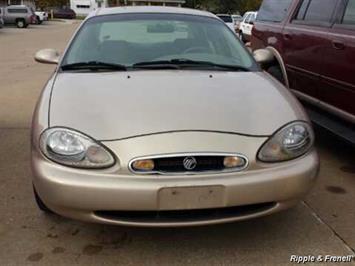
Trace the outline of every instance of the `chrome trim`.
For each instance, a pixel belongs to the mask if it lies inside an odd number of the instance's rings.
[[[285,64],[280,53],[279,54],[278,50],[271,46],[267,46],[266,49],[269,49],[274,55],[277,61],[281,68],[282,73],[285,81],[285,85],[288,89],[290,87],[289,85],[289,81],[286,69]]]
[[[355,116],[340,109],[324,102],[320,100],[308,95],[296,90],[292,89],[291,90],[298,98],[318,107],[346,121],[351,123],[355,123]]]
[[[138,157],[134,158],[129,162],[128,167],[131,172],[135,174],[142,175],[152,175],[156,174],[161,175],[172,175],[170,176],[185,175],[190,176],[190,175],[213,174],[221,174],[226,173],[239,172],[247,169],[249,165],[249,161],[247,157],[241,154],[237,153],[226,153],[210,152],[212,153],[207,152],[195,153],[181,153],[167,154],[157,155]],[[153,171],[141,172],[133,169],[132,165],[135,161],[142,160],[147,160],[151,159],[151,160],[163,158],[186,157],[190,156],[194,157],[203,156],[214,156],[227,157],[232,156],[239,157],[245,160],[246,164],[242,167],[235,168],[215,171],[213,170],[209,171],[181,172],[173,172]]]

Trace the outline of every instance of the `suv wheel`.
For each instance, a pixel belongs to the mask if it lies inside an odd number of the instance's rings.
[[[267,70],[268,73],[274,77],[283,84],[285,84],[285,79],[284,77],[281,69],[280,66],[276,65],[272,65],[274,66],[269,67]]]
[[[53,211],[50,210],[41,199],[36,190],[34,186],[33,187],[34,194],[35,196],[35,200],[39,209],[44,212],[46,213],[53,214]]]
[[[24,20],[22,19],[18,19],[16,22],[16,26],[19,28],[25,28],[27,26]]]

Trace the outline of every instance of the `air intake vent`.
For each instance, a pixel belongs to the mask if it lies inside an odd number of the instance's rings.
[[[199,173],[212,173],[238,171],[244,170],[248,166],[248,161],[246,157],[238,154],[185,154],[183,155],[172,155],[148,157],[135,159],[130,163],[129,167],[134,173],[143,174],[179,174],[184,173],[188,174]],[[146,168],[138,166],[150,166]]]

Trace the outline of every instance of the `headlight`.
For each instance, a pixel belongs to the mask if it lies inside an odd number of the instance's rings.
[[[285,127],[278,131],[263,145],[258,154],[258,160],[265,162],[278,162],[290,160],[301,156],[310,150],[314,142],[314,134],[312,129],[308,123],[304,122],[294,122],[285,126]]]
[[[40,138],[40,148],[44,155],[55,162],[69,166],[81,168],[106,168],[112,166],[115,162],[113,155],[104,147],[96,141],[85,135],[75,131],[64,128],[52,128],[43,132]]]

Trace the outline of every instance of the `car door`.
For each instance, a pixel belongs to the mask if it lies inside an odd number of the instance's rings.
[[[247,21],[249,18],[251,14],[249,13],[248,12],[245,16],[245,17],[241,23],[240,28],[240,29],[244,34],[246,31]]]
[[[9,8],[11,7],[7,8],[7,23],[14,24],[16,21],[16,16],[17,10],[13,8]]]
[[[284,28],[282,35],[283,39],[282,41],[283,57],[286,67],[291,89],[293,89],[311,97],[317,98],[320,85],[320,72],[324,63],[325,49],[328,44],[328,34],[334,18],[334,11],[339,0],[301,0],[296,7],[292,16]]]
[[[3,11],[4,12],[3,17],[4,23],[10,23],[10,19],[9,16],[10,14],[8,12],[8,8],[4,8]]]
[[[322,101],[350,114],[355,117],[355,0],[342,0],[339,4],[337,12],[337,17],[335,22],[330,31],[327,44],[322,71],[322,85],[319,93],[319,97]]]
[[[247,35],[249,37],[251,36],[252,28],[253,27],[252,23],[254,23],[256,17],[254,13],[251,13],[246,20],[245,27],[245,31],[243,31],[245,35]]]

